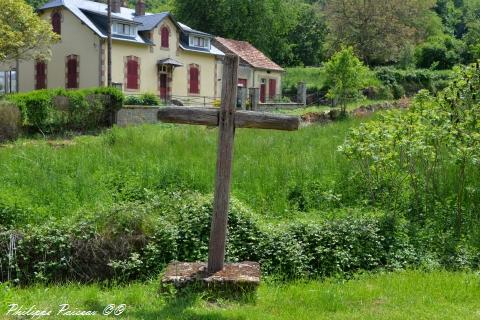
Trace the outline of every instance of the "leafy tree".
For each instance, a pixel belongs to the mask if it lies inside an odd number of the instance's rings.
[[[290,32],[288,40],[294,46],[292,47],[293,59],[287,65],[302,65],[313,66],[320,65],[324,57],[324,49],[323,47],[327,33],[325,19],[322,14],[319,4],[309,5],[306,4],[301,6],[300,13],[295,27]]]
[[[342,45],[353,46],[355,50],[367,64],[380,64],[397,61],[399,55],[403,47],[409,43],[418,43],[425,35],[424,27],[434,19],[430,10],[435,4],[435,0],[392,0],[386,1],[364,0],[327,0],[325,9],[328,24],[331,34],[330,44],[334,50]]]
[[[434,68],[442,70],[452,68],[453,66],[462,62],[462,57],[465,51],[465,47],[463,42],[450,35],[442,35],[444,36],[430,38],[427,42],[420,44],[417,48],[415,53],[416,65],[420,68]]]
[[[35,58],[44,58],[50,54],[50,47],[59,37],[52,31],[49,23],[39,18],[30,6],[21,0],[4,0],[2,3],[2,10],[0,10],[0,62],[5,62],[18,59],[21,60]]]
[[[300,0],[252,0],[248,1],[240,0],[175,0],[175,14],[178,20],[183,22],[194,28],[219,36],[248,41],[261,50],[278,63],[285,64],[292,60],[294,46],[289,41],[288,36],[297,23],[299,14]]]
[[[342,109],[342,114],[346,114],[346,106],[348,102],[358,100],[362,95],[360,90],[374,83],[375,78],[372,73],[355,55],[352,48],[348,47],[343,49],[332,56],[332,57],[325,65],[326,84],[329,88],[327,96],[340,104]]]

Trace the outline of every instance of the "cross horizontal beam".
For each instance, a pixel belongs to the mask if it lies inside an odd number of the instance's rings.
[[[299,130],[300,122],[300,118],[293,116],[281,115],[249,111],[235,111],[235,128],[248,128],[269,129],[291,131]],[[159,109],[158,113],[158,120],[162,122],[170,123],[191,124],[213,126],[218,126],[219,122],[219,109],[215,108],[183,107],[167,107]]]

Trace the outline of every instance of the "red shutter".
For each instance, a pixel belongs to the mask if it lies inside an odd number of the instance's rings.
[[[165,48],[169,48],[169,31],[167,27],[163,27],[161,30],[161,47]]]
[[[45,62],[41,61],[37,61],[35,66],[36,70],[36,78],[35,89],[37,90],[46,88],[46,66]]]
[[[269,96],[270,100],[273,100],[275,98],[276,94],[276,79],[270,79],[269,82]]]
[[[238,84],[245,88],[247,88],[247,79],[238,79]]]
[[[57,12],[53,14],[51,18],[52,22],[52,28],[53,32],[54,32],[60,35],[61,33],[61,17],[60,13]]]
[[[193,94],[198,94],[200,93],[199,86],[199,70],[197,67],[193,67],[193,65],[190,69],[190,93]]]
[[[68,59],[67,66],[67,88],[78,88],[78,83],[77,78],[78,74],[77,65],[77,58],[75,57],[71,57]]]
[[[138,89],[138,62],[134,60],[129,60],[127,63],[127,89]]]

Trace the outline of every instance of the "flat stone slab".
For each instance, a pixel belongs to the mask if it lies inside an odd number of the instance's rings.
[[[202,262],[173,262],[168,265],[162,281],[162,285],[173,284],[176,288],[181,288],[195,283],[210,287],[219,287],[224,286],[228,287],[251,288],[256,288],[260,283],[260,265],[256,262],[251,262],[229,263],[224,265],[224,269],[213,274],[207,274],[207,264]]]

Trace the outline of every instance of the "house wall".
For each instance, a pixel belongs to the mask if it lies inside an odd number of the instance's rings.
[[[269,79],[276,79],[276,94],[281,96],[282,90],[282,79],[283,73],[278,71],[270,71],[255,69],[250,66],[243,65],[239,65],[238,74],[238,79],[247,79],[247,88],[259,88],[261,83],[261,79],[266,79],[266,92],[268,98],[269,88]],[[218,66],[217,68],[218,72],[218,79],[222,79],[223,73],[223,63],[221,60],[217,62]],[[221,93],[221,88],[222,84],[221,80],[217,82],[217,91]]]
[[[192,52],[183,50],[179,47],[180,33],[170,19],[167,19],[158,26],[152,30],[152,39],[156,46],[151,46],[114,40],[112,54],[112,82],[123,84],[124,92],[131,95],[140,94],[146,92],[150,92],[159,95],[159,85],[157,61],[162,59],[171,58],[182,62],[184,66],[175,68],[172,73],[172,79],[170,83],[171,91],[171,95],[176,96],[201,96],[216,97],[215,90],[215,65],[216,57],[210,54]],[[140,82],[138,90],[132,90],[126,89],[124,64],[127,56],[135,56],[139,58],[140,66]],[[188,95],[188,64],[197,64],[200,68],[200,95]],[[166,25],[170,30],[169,49],[161,48],[161,28]]]
[[[58,8],[62,15],[61,34],[61,40],[52,46],[52,55],[47,64],[47,88],[65,88],[65,60],[68,55],[74,54],[79,56],[79,84],[80,88],[99,86],[100,82],[99,76],[100,58],[99,54],[100,38],[69,11],[64,9]],[[19,63],[19,92],[35,90],[35,80],[34,61],[25,61]],[[47,10],[40,16],[51,24],[51,18],[52,10]]]

